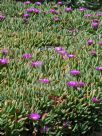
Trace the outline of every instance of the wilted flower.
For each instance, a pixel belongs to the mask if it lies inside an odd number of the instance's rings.
[[[58,17],[54,17],[53,19],[56,23],[57,22],[60,20]]]
[[[34,4],[38,6],[42,5],[41,4],[41,2],[35,2]]]
[[[32,57],[31,54],[24,54],[21,56],[25,59],[30,59]]]
[[[39,130],[41,131],[39,132],[43,133],[47,133],[49,129],[48,126],[45,126]]]
[[[40,61],[35,61],[31,63],[31,66],[34,67],[38,67],[42,66],[42,62]]]
[[[95,97],[93,97],[92,100],[93,103],[97,103],[98,101],[99,100]]]
[[[28,24],[28,18],[23,18],[23,23]]]
[[[0,16],[0,21],[3,21],[5,18],[5,16],[1,15]]]
[[[96,52],[97,51],[93,50],[89,53],[93,56],[96,56]]]
[[[86,10],[86,8],[82,7],[80,7],[79,10],[80,11],[82,12]]]
[[[97,67],[96,70],[98,71],[102,71],[102,67]]]
[[[76,70],[71,70],[70,73],[71,75],[76,76],[80,74],[80,71]]]
[[[48,84],[50,82],[49,79],[39,79],[39,82],[42,83]]]
[[[58,14],[58,12],[54,9],[50,9],[50,11],[49,12],[53,14]]]
[[[1,51],[3,55],[6,55],[8,52],[8,50],[4,49]]]
[[[65,7],[65,12],[71,12],[72,10],[72,8],[71,7],[67,7],[66,9]]]
[[[99,45],[102,46],[102,41],[101,42],[100,40]]]
[[[29,114],[28,118],[32,120],[37,121],[41,118],[40,114],[36,113],[33,113]]]
[[[76,81],[71,81],[66,83],[67,85],[67,86],[75,88],[79,87],[78,86],[78,82]]]
[[[92,45],[93,43],[93,41],[94,40],[90,39],[87,41],[88,45]]]
[[[68,126],[68,122],[66,121],[64,122],[63,123],[63,127],[67,127]]]
[[[8,64],[8,60],[4,58],[1,58],[0,61],[0,66],[4,66]]]

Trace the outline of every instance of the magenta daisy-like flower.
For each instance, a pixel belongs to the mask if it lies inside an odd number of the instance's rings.
[[[101,40],[98,44],[101,46],[102,46],[102,42]]]
[[[64,4],[60,1],[56,3],[59,5],[63,5]]]
[[[25,59],[29,59],[32,58],[31,54],[26,54],[28,53],[24,54],[21,56]]]
[[[101,17],[102,15],[102,13],[97,13],[96,15],[97,17]]]
[[[25,1],[24,4],[31,4],[31,2],[29,1]]]
[[[7,65],[8,64],[8,60],[4,58],[1,58],[0,61],[0,65],[3,66]]]
[[[21,16],[23,16],[23,18],[29,18],[31,16],[27,13],[25,13]]]
[[[58,14],[58,12],[54,9],[50,9],[50,11],[49,12],[53,14]]]
[[[70,58],[75,58],[75,55],[73,54],[68,54],[67,57]]]
[[[36,14],[39,14],[40,12],[40,10],[38,9],[34,9],[34,11],[32,11]]]
[[[99,23],[94,21],[91,23],[91,25],[93,29],[97,29],[99,25]]]
[[[55,50],[58,54],[58,52],[63,50],[63,48],[61,47],[55,47]]]
[[[33,61],[31,64],[32,67],[38,67],[42,66],[42,62],[40,61]]]
[[[91,39],[90,38],[87,42],[88,45],[92,45],[93,44],[93,40]]]
[[[72,8],[71,7],[67,7],[66,9],[65,7],[65,12],[72,12]]]
[[[71,81],[66,83],[68,87],[77,88],[78,86],[78,82],[76,81]]]
[[[33,8],[28,8],[27,7],[26,12],[30,13],[34,12],[35,9]]]
[[[97,103],[98,101],[99,100],[95,97],[93,97],[92,100],[93,103]]]
[[[76,70],[72,70],[71,69],[70,74],[74,76],[80,75],[80,71]]]
[[[49,79],[43,78],[45,79],[39,79],[38,81],[41,83],[48,84],[50,82]]]
[[[82,7],[80,7],[79,10],[80,11],[82,12],[86,10],[86,8]]]
[[[37,121],[41,118],[41,115],[37,113],[33,113],[29,114],[28,118],[32,120]]]
[[[96,70],[98,71],[102,71],[102,67],[97,67]]]
[[[42,5],[41,4],[41,2],[35,2],[34,4],[38,6]]]

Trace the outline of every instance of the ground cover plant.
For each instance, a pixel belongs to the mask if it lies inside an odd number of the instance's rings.
[[[77,9],[72,9],[71,7],[67,7],[60,2],[56,3],[42,3],[37,2],[33,4],[28,1],[23,3],[22,2],[8,1],[5,0],[0,3],[0,72],[0,135],[11,136],[41,136],[45,135],[52,136],[88,136],[95,131],[99,130],[102,125],[102,52],[102,35],[101,31],[102,27],[102,13],[97,13],[81,7]]]

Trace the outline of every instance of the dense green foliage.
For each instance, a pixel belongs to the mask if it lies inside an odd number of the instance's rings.
[[[98,129],[102,126],[102,72],[96,70],[96,67],[102,67],[102,46],[99,46],[98,42],[102,41],[102,36],[101,32],[102,28],[102,17],[96,16],[96,13],[90,10],[80,11],[76,9],[71,12],[65,12],[66,6],[55,5],[55,3],[44,4],[40,6],[38,6],[31,4],[26,5],[22,3],[11,2],[3,1],[0,5],[1,14],[5,16],[4,20],[0,22],[0,58],[5,58],[9,60],[9,63],[5,66],[0,65],[0,135],[11,136],[33,136],[35,135],[40,136],[45,136],[45,132],[40,130],[47,126],[48,130],[46,135],[51,136],[86,136]],[[76,56],[73,58],[64,58],[55,52],[55,46],[63,47],[69,54],[73,54]],[[28,20],[25,21],[23,17],[23,13],[25,13],[26,9],[31,7],[36,8],[41,11],[39,14],[29,13],[30,16]],[[67,86],[66,83],[70,81],[81,81],[85,83],[85,87],[81,88],[72,88]],[[32,113],[35,112],[41,114],[41,119],[38,121],[33,121],[28,118],[28,114]],[[42,61],[43,65],[40,67],[35,68],[31,66],[31,61]],[[80,71],[80,76],[77,77],[70,75],[69,70],[76,69]],[[99,25],[98,29],[92,29],[91,22],[95,19],[99,20]],[[50,82],[47,84],[40,83],[38,80],[43,78],[47,78]],[[32,58],[26,59],[22,58],[23,53],[28,53],[32,55]],[[52,8],[56,10],[59,14],[52,14],[48,12]],[[92,39],[94,43],[89,47],[86,40]],[[1,51],[5,49],[9,51],[5,56]],[[95,49],[96,53],[95,56],[89,53]],[[93,14],[88,18],[84,16],[86,14]],[[53,17],[58,17],[60,21],[55,21]],[[93,98],[97,98],[96,102],[91,101]]]

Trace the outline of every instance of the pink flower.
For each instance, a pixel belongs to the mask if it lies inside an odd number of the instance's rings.
[[[53,14],[58,14],[58,12],[54,9],[50,9],[50,11],[49,12]]]
[[[75,58],[75,55],[71,54],[68,54],[67,57],[70,58]]]
[[[30,1],[26,1],[26,2],[23,3],[25,4],[31,4],[31,2]]]
[[[93,43],[93,41],[94,40],[90,39],[87,41],[88,45],[92,45]]]
[[[71,70],[70,73],[71,75],[76,76],[80,74],[80,71],[76,70]]]
[[[41,4],[41,2],[35,2],[34,4],[38,6],[42,5]]]
[[[63,5],[64,4],[60,1],[56,3],[59,5]]]
[[[77,88],[78,86],[78,82],[76,81],[71,81],[66,83],[68,87]]]
[[[41,118],[40,114],[36,113],[32,113],[27,117],[32,120],[37,121]]]
[[[0,16],[0,21],[3,21],[5,18],[5,16],[1,15]]]
[[[102,15],[102,13],[97,13],[96,15],[97,17],[101,17]]]
[[[58,52],[63,50],[63,48],[61,47],[55,47],[55,50],[58,54]]]
[[[47,78],[43,79],[39,79],[40,84],[41,83],[48,84],[50,82],[49,79],[45,79]]]
[[[96,70],[98,71],[102,71],[102,67],[97,67]]]
[[[99,25],[99,23],[94,21],[91,23],[91,25],[93,29],[97,29]]]
[[[21,56],[25,59],[29,59],[32,58],[31,54],[24,54]]]
[[[29,18],[30,15],[26,13],[25,12],[22,16],[24,17],[22,18]]]
[[[68,54],[66,50],[61,47],[55,47],[55,51],[60,55],[63,57],[67,55]]]
[[[99,45],[102,46],[102,41],[101,42],[100,40]]]
[[[38,67],[42,66],[42,62],[40,61],[35,61],[31,63],[31,66],[34,67]]]
[[[97,103],[98,101],[99,100],[95,97],[93,97],[92,100],[93,103]]]
[[[65,12],[72,12],[72,8],[71,7],[67,7],[66,9],[65,7]]]
[[[80,11],[82,12],[86,10],[86,8],[82,7],[80,7],[79,10]]]
[[[66,83],[67,85],[67,86],[75,88],[81,87],[80,88],[85,86],[85,83],[80,81],[80,82],[75,81],[71,81]]]
[[[4,66],[8,64],[8,60],[4,58],[1,58],[0,61],[0,66]]]

